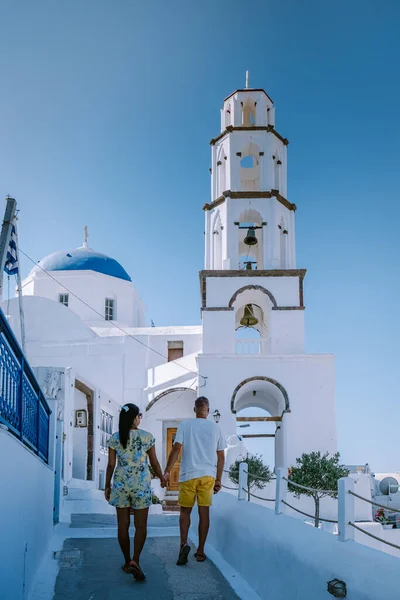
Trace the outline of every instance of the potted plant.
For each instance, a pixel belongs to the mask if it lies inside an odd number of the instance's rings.
[[[377,512],[375,516],[375,520],[381,523],[384,530],[385,529],[391,529],[393,528],[393,524],[389,521],[388,517],[387,517],[383,508],[380,508]]]

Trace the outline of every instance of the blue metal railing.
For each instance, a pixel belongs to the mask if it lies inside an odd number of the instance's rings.
[[[28,447],[47,463],[49,446],[49,422],[51,411],[36,379],[1,309],[0,310],[0,421],[17,437]]]

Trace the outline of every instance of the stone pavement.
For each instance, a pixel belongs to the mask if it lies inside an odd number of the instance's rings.
[[[54,600],[194,600],[239,600],[237,595],[210,560],[200,563],[195,562],[193,547],[187,565],[180,567],[176,566],[177,552],[180,538],[175,537],[154,537],[147,540],[141,561],[141,566],[147,577],[146,582],[136,582],[131,575],[125,574],[120,568],[123,561],[117,540],[112,538],[104,539],[77,538],[65,540],[62,552],[59,555],[60,570],[56,582]],[[76,520],[71,526],[80,527]],[[85,527],[89,526],[86,519]]]

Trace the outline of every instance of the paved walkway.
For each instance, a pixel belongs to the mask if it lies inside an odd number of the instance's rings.
[[[54,600],[171,600],[238,600],[238,597],[215,566],[208,560],[204,563],[197,563],[193,556],[194,548],[189,556],[189,563],[182,567],[176,566],[177,552],[180,540],[174,536],[153,537],[148,539],[141,560],[141,565],[147,577],[146,582],[136,582],[131,575],[125,574],[120,568],[123,561],[117,540],[112,538],[76,538],[76,527],[99,527],[99,518],[94,518],[90,525],[86,517],[81,523],[77,520],[73,521],[72,526],[75,530],[74,538],[66,539],[59,555],[60,570],[56,582]],[[158,518],[153,517],[154,526]]]

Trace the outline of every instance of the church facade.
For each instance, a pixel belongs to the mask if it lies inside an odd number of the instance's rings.
[[[119,407],[126,402],[138,403],[144,416],[142,426],[156,435],[158,456],[164,466],[180,420],[193,417],[193,404],[197,394],[209,397],[212,416],[220,426],[232,449],[242,447],[236,426],[249,417],[251,408],[257,420],[261,414],[275,429],[264,437],[274,438],[274,467],[289,466],[305,451],[337,451],[334,388],[334,357],[305,354],[303,282],[306,272],[296,267],[295,236],[295,206],[287,198],[287,141],[275,128],[275,105],[263,89],[239,89],[225,99],[221,113],[221,131],[211,142],[211,199],[203,208],[206,222],[204,270],[200,272],[202,326],[179,327],[147,327],[144,304],[128,273],[117,261],[89,248],[87,234],[82,248],[57,252],[43,259],[22,283],[27,355],[48,397],[57,400],[55,456],[60,466],[56,497],[69,488],[70,513],[77,509],[72,502],[81,500],[77,490],[85,490],[100,501],[95,492],[103,489],[107,455],[106,446],[109,435],[117,429]],[[16,298],[9,303],[8,318],[18,336],[18,304]],[[171,492],[178,488],[179,464],[171,481]]]

